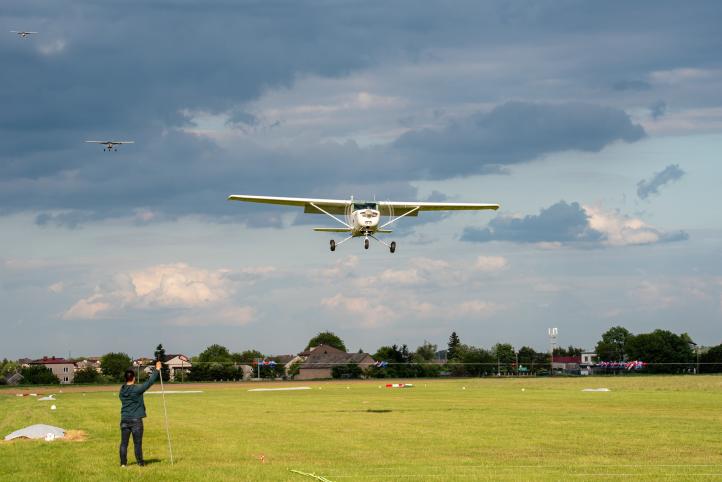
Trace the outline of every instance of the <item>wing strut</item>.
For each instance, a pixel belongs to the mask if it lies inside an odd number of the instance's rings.
[[[403,214],[402,215],[392,219],[381,226],[378,228],[381,229],[399,220],[400,219],[417,211],[420,209],[420,206],[417,206]]]
[[[309,203],[309,204],[323,213],[329,216],[338,222],[350,229],[351,229],[351,226],[343,221],[337,217],[329,213],[314,203]]]

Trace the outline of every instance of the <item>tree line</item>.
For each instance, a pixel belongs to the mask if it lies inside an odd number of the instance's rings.
[[[550,358],[548,352],[539,352],[528,346],[515,349],[510,343],[498,343],[487,349],[462,343],[457,333],[452,331],[445,350],[438,350],[438,346],[426,341],[413,351],[406,345],[382,345],[371,356],[378,364],[363,368],[355,364],[339,365],[332,369],[333,378],[407,378],[449,376],[474,377],[493,375],[530,374],[540,375],[550,373]],[[687,333],[676,334],[670,331],[658,329],[648,333],[635,334],[621,326],[615,326],[603,333],[594,350],[598,361],[621,362],[636,360],[645,362],[644,373],[687,373],[699,369],[699,373],[722,373],[722,344],[702,349],[696,345]],[[292,378],[299,373],[300,364],[296,363],[286,368],[279,357],[265,357],[260,351],[252,349],[234,353],[220,344],[213,344],[191,359],[192,366],[183,380],[192,381],[240,380],[244,378],[243,366],[252,366],[254,377],[269,378]],[[140,381],[147,377],[141,367],[133,367],[131,356],[121,352],[110,352],[101,357],[101,371],[88,367],[75,372],[74,382],[80,384],[117,383],[122,381],[125,370],[134,368]],[[19,372],[23,377],[22,384],[60,384],[58,378],[46,367],[37,364],[22,368],[17,362],[4,359],[0,364],[0,384],[13,373]],[[325,331],[311,338],[307,344],[306,349],[323,344],[347,351],[344,341],[334,333]],[[579,357],[584,350],[578,347],[554,348],[554,356]],[[165,351],[160,344],[156,350],[156,357],[163,358]],[[164,379],[168,380],[168,367],[163,365]],[[257,360],[263,360],[259,374]]]

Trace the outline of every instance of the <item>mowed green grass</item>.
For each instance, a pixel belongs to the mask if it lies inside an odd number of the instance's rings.
[[[130,467],[118,468],[119,404],[116,392],[58,393],[55,412],[49,411],[49,404],[30,397],[14,397],[14,389],[0,391],[0,436],[32,423],[45,423],[88,432],[84,442],[43,441],[0,442],[0,479],[18,481],[84,480],[295,481],[313,480],[291,473],[289,468],[319,474],[333,481],[482,480],[582,480],[608,478],[692,480],[722,478],[722,376],[652,377],[416,380],[412,389],[378,388],[387,381],[242,384],[222,384],[194,388],[205,390],[202,394],[168,394],[166,398],[176,464],[170,465],[160,395],[146,395],[145,455],[152,463],[143,468],[135,466],[131,447],[129,451]],[[254,386],[273,388],[307,385],[313,390],[289,392],[247,392]],[[582,388],[609,387],[609,393],[582,393]]]

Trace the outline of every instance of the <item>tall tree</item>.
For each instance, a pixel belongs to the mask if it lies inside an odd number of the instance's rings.
[[[700,360],[701,364],[700,371],[704,373],[717,373],[722,372],[722,345],[718,345],[711,348],[701,355]]]
[[[164,380],[169,380],[170,374],[170,369],[165,361],[166,357],[166,353],[165,349],[161,343],[156,348],[154,355],[156,360],[161,361],[161,375]]]
[[[231,358],[235,363],[242,364],[252,364],[260,358],[264,358],[264,355],[260,351],[256,350],[246,350],[240,353],[232,353]]]
[[[451,333],[449,339],[447,353],[447,359],[450,360],[455,359],[457,356],[456,350],[461,344],[459,336],[458,336],[455,331]]]
[[[619,326],[615,326],[606,331],[602,336],[595,349],[599,360],[604,361],[625,361],[627,353],[627,344],[633,335],[626,328]]]
[[[666,330],[659,329],[649,333],[639,334],[632,337],[627,341],[626,348],[629,358],[649,363],[648,371],[662,373],[673,373],[688,369],[692,366],[694,359],[694,352],[690,346],[688,336],[678,335]]]
[[[334,333],[329,331],[324,331],[326,332],[321,332],[312,338],[308,343],[306,347],[306,351],[307,350],[312,347],[314,347],[322,344],[336,348],[345,352],[347,351],[346,347],[344,343],[339,336]]]
[[[418,360],[424,362],[432,361],[434,358],[437,351],[437,345],[431,343],[425,340],[423,344],[416,349],[415,353]]]
[[[498,343],[492,347],[491,351],[497,362],[497,370],[498,370],[504,373],[508,373],[512,370],[512,366],[516,360],[516,354],[511,344],[505,343]]]
[[[228,349],[224,346],[218,344],[214,344],[209,346],[203,351],[198,355],[197,360],[202,363],[209,363],[213,362],[218,363],[229,363],[233,361],[231,354]]]
[[[104,375],[108,376],[114,381],[122,381],[124,373],[127,369],[132,368],[132,360],[126,353],[118,352],[110,352],[101,357],[101,369]]]

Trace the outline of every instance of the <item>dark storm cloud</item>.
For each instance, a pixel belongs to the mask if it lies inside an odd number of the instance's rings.
[[[598,151],[607,145],[618,140],[634,143],[645,135],[644,129],[631,121],[626,113],[618,109],[583,103],[543,104],[524,102],[508,102],[497,107],[488,113],[479,113],[461,121],[453,123],[440,132],[428,129],[408,132],[395,141],[395,148],[408,156],[428,163],[418,172],[432,178],[442,178],[493,171],[500,166],[533,160],[549,153],[569,150]]]
[[[542,209],[538,215],[528,215],[522,218],[515,218],[504,216],[499,216],[491,220],[487,228],[465,228],[461,239],[466,241],[481,242],[486,242],[495,240],[525,243],[556,242],[568,243],[573,242],[597,242],[605,238],[603,233],[590,228],[588,215],[577,202],[568,203],[561,201],[552,206]]]
[[[591,213],[576,202],[568,203],[563,200],[546,208],[541,208],[539,215],[527,215],[522,218],[502,214],[491,220],[485,228],[465,228],[461,236],[461,240],[473,242],[507,241],[519,243],[556,243],[591,248],[607,246],[639,245],[683,241],[689,238],[685,231],[671,232],[663,232],[638,220],[631,222],[629,217],[617,212],[596,212],[598,228],[592,227]]]
[[[654,174],[650,180],[642,180],[637,183],[637,193],[640,199],[645,199],[651,195],[659,193],[659,189],[670,182],[674,182],[682,178],[686,173],[676,164],[669,165],[663,170]]]
[[[557,75],[568,85],[643,78],[652,70],[713,65],[720,49],[717,2],[696,5],[693,22],[677,22],[678,5],[673,2],[618,3],[625,8],[585,2],[457,2],[451,10],[445,2],[250,2],[164,0],[160,2],[71,2],[9,0],[2,5],[5,18],[14,27],[29,26],[42,33],[26,43],[10,36],[0,44],[0,106],[0,213],[36,211],[38,223],[73,225],[104,217],[130,215],[141,208],[151,211],[157,220],[198,213],[219,220],[237,219],[239,208],[223,200],[228,193],[241,192],[298,195],[327,195],[330,186],[347,186],[347,193],[375,183],[392,183],[415,195],[409,180],[436,179],[498,171],[505,165],[529,161],[552,152],[572,149],[595,151],[614,141],[634,141],[645,134],[621,109],[581,103],[547,104],[503,101],[503,92],[496,97],[498,108],[459,120],[442,130],[412,131],[386,147],[362,148],[352,142],[308,143],[268,149],[245,139],[226,151],[212,142],[177,130],[191,125],[191,111],[229,114],[229,124],[244,129],[258,120],[243,107],[266,90],[292,85],[296,77],[306,74],[337,77],[374,66],[402,62],[423,62],[429,51],[448,49],[466,52],[471,60],[480,48],[490,52],[500,47],[545,47],[552,59],[560,55],[571,60]],[[83,145],[84,138],[131,138],[138,142],[107,155],[95,146]],[[607,41],[634,38],[624,49],[610,49]],[[522,71],[518,74],[523,83],[534,79]],[[468,92],[471,99],[484,97],[480,92]]]
[[[613,90],[620,91],[644,91],[651,90],[652,86],[648,82],[640,80],[621,80],[613,83],[612,86]]]

